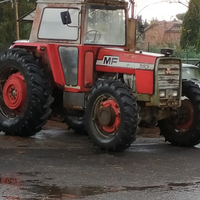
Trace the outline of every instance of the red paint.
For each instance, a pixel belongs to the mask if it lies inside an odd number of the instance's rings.
[[[59,54],[58,49],[59,45],[52,44],[48,44],[50,45],[47,45],[47,50],[48,58],[51,66],[52,74],[53,72],[54,81],[58,84],[62,86],[66,85],[65,84],[65,80],[63,71],[61,63]]]
[[[85,53],[84,64],[85,62],[84,69],[84,86],[87,87],[91,87],[93,83],[94,66],[94,53],[90,51],[89,51]]]
[[[65,91],[74,92],[87,92],[90,90],[90,86],[89,88],[86,83],[90,81],[92,85],[93,83],[94,67],[93,68],[94,62],[90,57],[92,53],[93,55],[93,59],[95,59],[99,48],[98,46],[89,45],[85,45],[75,46],[77,47],[79,52],[78,55],[78,83],[76,87],[65,87],[66,85],[60,58],[58,50],[59,46],[69,46],[71,47],[73,45],[65,44],[53,44],[37,43],[21,42],[17,42],[11,47],[14,48],[23,48],[27,49],[28,52],[34,52],[37,56],[42,58],[42,63],[50,65],[55,83],[59,86]],[[87,52],[92,52],[87,55],[86,51]],[[86,55],[87,60],[86,62],[85,56]]]
[[[19,73],[12,74],[6,82],[3,88],[3,98],[6,105],[6,106],[12,110],[16,110],[19,111],[22,109],[25,104],[26,100],[26,85],[24,81],[24,77],[18,72]]]
[[[62,67],[60,58],[58,50],[59,46],[72,46],[68,44],[65,45],[61,44],[29,43],[17,43],[12,47],[21,47],[25,48],[29,51],[34,51],[38,57],[42,57],[42,62],[50,65],[55,83],[61,87],[62,87],[64,91],[77,92],[88,92],[90,88],[93,84],[95,71],[108,72],[120,73],[124,74],[135,74],[136,78],[137,93],[149,94],[153,94],[154,79],[153,72],[153,68],[143,70],[139,68],[144,65],[149,65],[154,66],[157,56],[153,55],[145,55],[141,53],[130,52],[123,49],[119,50],[120,49],[103,48],[99,46],[87,45],[80,44],[82,45],[77,46],[78,50],[78,83],[76,87],[65,87],[66,85]],[[132,67],[125,66],[127,65],[121,67],[112,65],[96,65],[94,68],[93,65],[95,65],[95,60],[102,60],[104,56],[110,56],[117,57],[120,63],[121,62],[136,63],[137,65],[136,70],[133,65]]]
[[[190,129],[191,126],[193,122],[193,116],[189,121],[184,124],[176,124],[175,127],[177,129],[186,130]]]
[[[154,82],[154,78],[153,78],[154,76],[153,71],[147,70],[135,70],[136,82],[136,88],[138,93],[147,94],[153,94]]]
[[[138,93],[145,94],[153,94],[154,84],[154,74],[153,69],[140,69],[140,64],[141,66],[145,65],[149,65],[154,66],[154,64],[156,60],[156,56],[152,55],[146,55],[138,53],[124,51],[109,49],[100,49],[97,60],[103,60],[104,56],[109,56],[118,57],[118,61],[122,63],[122,64],[126,62],[131,63],[137,63],[137,67],[139,67],[139,69],[132,67],[133,68],[127,67],[120,67],[116,65],[119,63],[114,63],[106,65],[97,65],[96,68],[97,71],[110,72],[126,74],[135,74],[136,80],[136,88]]]
[[[115,120],[113,124],[114,125],[108,126],[102,126],[102,129],[107,132],[110,133],[111,133],[115,132],[118,128],[120,124],[120,118],[121,120],[119,109],[119,107],[116,101],[114,100],[108,100],[104,102],[103,102],[101,107],[99,108],[106,107],[110,107],[114,110],[115,114]]]
[[[110,49],[102,49],[104,48],[100,49],[98,55],[97,59],[100,60],[102,60],[104,56],[114,56],[119,57],[119,61],[124,62],[141,63],[155,64],[156,56],[152,55],[147,55],[140,53],[131,52],[122,50]]]
[[[126,68],[118,67],[103,66],[96,66],[96,70],[98,71],[107,72],[122,73],[131,74],[135,74],[135,69]]]
[[[21,180],[18,179],[14,177],[1,177],[0,179],[0,183],[5,185],[20,186],[22,184]]]
[[[50,65],[54,79],[54,82],[63,87],[64,87],[65,83],[65,81],[61,63],[60,60],[58,49],[58,47],[61,45],[55,44],[36,43],[22,42],[18,42],[14,44],[12,48],[16,48],[16,47],[20,48],[24,47],[23,48],[27,49],[28,52],[35,52],[38,57],[42,57],[43,63],[47,64],[51,64]]]

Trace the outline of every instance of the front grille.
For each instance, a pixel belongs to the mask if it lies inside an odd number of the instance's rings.
[[[165,96],[159,97],[159,104],[160,106],[164,105],[171,106],[178,106],[179,104],[181,84],[180,85],[181,79],[181,63],[179,59],[172,58],[168,57],[169,58],[164,57],[166,58],[161,58],[159,61],[157,74],[158,88],[158,92],[163,91],[165,92]],[[173,96],[173,95],[176,90],[178,94],[177,96]]]
[[[158,68],[158,83],[159,89],[179,88],[180,74],[180,69],[179,62],[176,60],[160,60]]]

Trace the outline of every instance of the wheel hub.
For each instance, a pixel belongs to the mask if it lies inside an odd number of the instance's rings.
[[[119,126],[120,122],[120,116],[119,107],[115,100],[108,100],[102,103],[101,102],[100,108],[98,114],[98,119],[99,123],[102,127],[103,130],[107,132],[111,133],[117,130]]]
[[[100,110],[98,116],[99,123],[103,126],[112,126],[114,124],[115,120],[115,112],[112,107],[104,107],[100,108]]]
[[[26,85],[24,81],[24,77],[18,72],[19,73],[12,74],[8,79],[4,85],[3,90],[3,98],[5,103],[7,107],[13,110],[17,109],[18,110],[19,110],[24,106],[26,98]]]

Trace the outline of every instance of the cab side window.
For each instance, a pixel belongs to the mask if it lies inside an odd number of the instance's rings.
[[[78,35],[79,29],[78,25],[79,23],[79,18],[80,10],[76,8],[69,8],[71,9],[66,8],[45,8],[43,12],[43,14],[39,30],[38,37],[38,38],[43,39],[53,39],[68,40],[72,40],[74,41],[78,39]],[[68,9],[70,14],[72,23],[69,25],[63,25],[61,18],[61,12],[65,12]]]

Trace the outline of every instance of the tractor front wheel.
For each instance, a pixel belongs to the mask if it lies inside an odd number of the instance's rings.
[[[86,101],[85,120],[86,129],[94,144],[95,145],[104,150],[118,151],[122,151],[130,146],[130,144],[134,141],[138,125],[138,106],[135,99],[131,93],[130,89],[126,85],[119,81],[111,80],[103,80],[94,85],[89,94]]]
[[[172,144],[178,146],[184,146],[191,147],[200,143],[200,87],[191,81],[189,81],[183,80],[182,85],[182,96],[181,107],[177,109],[177,115],[167,119],[161,120],[158,123],[158,128],[159,126],[161,132],[160,134],[164,136],[166,140],[167,141],[168,141]]]
[[[26,137],[34,135],[36,132],[40,131],[42,127],[46,122],[51,110],[49,107],[52,101],[51,93],[51,89],[50,78],[45,75],[44,69],[41,68],[32,55],[23,50],[19,49],[11,49],[0,55],[0,130],[4,132],[8,135]]]

